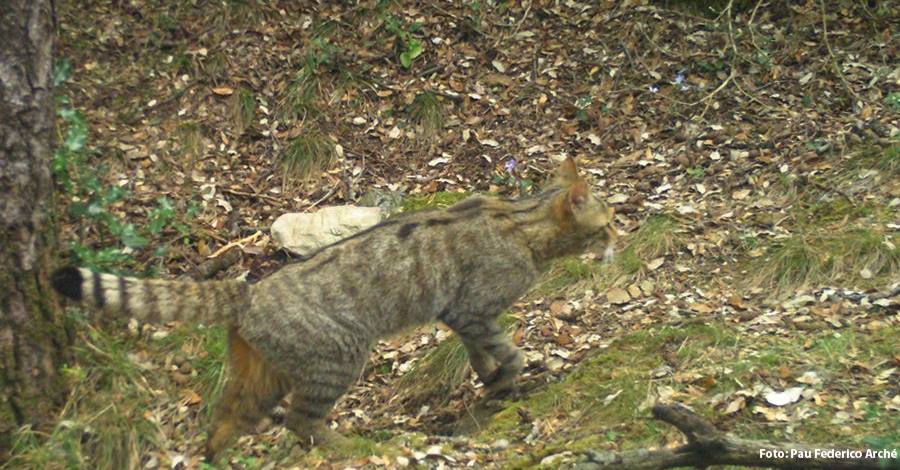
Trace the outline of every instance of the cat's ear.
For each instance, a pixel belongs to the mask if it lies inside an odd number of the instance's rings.
[[[591,191],[586,182],[582,179],[577,179],[570,187],[567,192],[567,201],[570,208],[574,212],[583,207],[588,199],[591,195]]]
[[[560,165],[559,170],[558,168],[556,179],[558,184],[565,185],[570,185],[575,183],[580,180],[575,162],[571,157],[567,157]]]

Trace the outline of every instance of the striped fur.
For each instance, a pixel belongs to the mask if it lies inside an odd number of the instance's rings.
[[[203,324],[232,323],[239,312],[249,307],[248,284],[237,280],[199,282],[185,281],[148,280],[93,272],[86,268],[67,267],[55,272],[52,280],[55,288],[68,297],[82,301],[104,312],[138,318],[146,322],[163,323],[174,320]]]
[[[134,316],[151,321],[223,322],[229,326],[229,382],[214,412],[206,449],[207,460],[212,460],[239,434],[251,431],[270,408],[290,392],[293,399],[284,424],[307,442],[322,443],[338,437],[323,422],[335,402],[355,382],[375,340],[414,325],[440,320],[459,334],[469,354],[471,366],[491,394],[513,389],[525,359],[495,319],[533,285],[548,260],[593,249],[609,252],[616,238],[611,209],[594,197],[585,181],[579,177],[573,160],[566,160],[561,166],[557,180],[537,196],[512,200],[482,197],[469,198],[445,210],[419,212],[389,220],[318,251],[305,260],[287,265],[252,286],[239,281],[190,282],[141,280],[94,273],[82,268],[64,268],[54,277],[57,289],[66,296],[84,300],[107,312]]]

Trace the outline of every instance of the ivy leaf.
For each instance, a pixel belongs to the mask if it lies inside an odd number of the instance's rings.
[[[148,243],[148,240],[144,237],[138,234],[135,226],[131,223],[127,223],[122,226],[119,235],[121,242],[125,245],[130,248],[136,249],[145,247]]]
[[[55,61],[53,69],[53,83],[54,87],[59,87],[67,81],[71,74],[71,62],[64,59],[59,60]]]
[[[410,68],[412,61],[416,58],[422,54],[423,50],[421,44],[418,40],[414,39],[410,39],[407,45],[407,50],[400,55],[401,64],[405,68]]]

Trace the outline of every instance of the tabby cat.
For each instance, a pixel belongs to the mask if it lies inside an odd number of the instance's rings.
[[[512,390],[524,365],[523,356],[496,321],[499,314],[530,288],[549,259],[597,248],[610,252],[617,235],[611,224],[613,211],[593,195],[588,185],[578,174],[573,159],[563,161],[555,182],[539,195],[513,200],[472,196],[446,209],[414,213],[389,220],[321,249],[305,260],[288,264],[255,284],[234,280],[200,282],[138,279],[97,273],[85,268],[65,267],[53,274],[54,287],[65,296],[87,302],[104,311],[154,322],[224,323],[229,326],[229,379],[214,412],[205,451],[209,463],[239,435],[250,431],[289,392],[293,396],[284,424],[304,441],[320,445],[341,437],[325,425],[325,418],[338,398],[356,381],[375,340],[413,325],[440,320],[457,333],[466,347],[472,367],[490,394]]]

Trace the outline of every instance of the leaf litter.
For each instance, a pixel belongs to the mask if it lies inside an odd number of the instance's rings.
[[[804,2],[746,10],[735,7],[711,18],[656,2],[520,2],[435,5],[418,1],[387,5],[365,0],[354,3],[204,3],[201,9],[173,4],[167,13],[156,13],[154,2],[61,4],[60,56],[72,61],[77,71],[66,89],[91,124],[93,150],[110,161],[109,183],[131,188],[135,198],[115,209],[139,223],[158,194],[203,206],[191,225],[190,243],[158,263],[173,277],[238,239],[252,277],[263,275],[283,262],[266,236],[253,236],[283,213],[354,202],[371,189],[412,195],[487,191],[513,196],[531,192],[563,156],[576,156],[602,196],[614,206],[624,246],[651,215],[673,214],[689,240],[593,284],[580,280],[562,294],[534,294],[512,307],[513,335],[528,359],[522,387],[533,389],[563,380],[584,361],[616,346],[616,339],[669,325],[720,324],[740,341],[704,351],[705,360],[680,366],[677,352],[653,373],[652,400],[671,399],[724,414],[726,419],[797,426],[819,414],[835,425],[860,425],[872,408],[900,412],[900,356],[880,364],[851,349],[833,360],[848,374],[836,378],[821,363],[777,364],[742,374],[716,367],[716,359],[766,356],[766,347],[816,332],[830,334],[801,342],[801,352],[853,334],[875,337],[898,327],[898,296],[896,264],[886,275],[864,266],[858,276],[803,283],[774,296],[772,284],[750,282],[748,259],[769,260],[774,245],[810,230],[802,216],[815,204],[859,206],[885,200],[888,216],[864,215],[850,222],[878,228],[886,244],[896,244],[900,187],[896,158],[865,160],[861,147],[898,145],[900,78],[897,38],[889,33],[900,11],[889,3],[874,17],[860,4]],[[340,402],[331,418],[340,431],[427,436],[402,448],[401,455],[374,455],[341,465],[309,456],[305,463],[318,468],[402,468],[420,463],[430,468],[501,467],[506,456],[529,452],[564,432],[562,424],[529,417],[529,431],[494,447],[465,436],[446,437],[479,398],[480,386],[469,373],[444,396],[405,403],[397,385],[435,346],[450,340],[446,328],[433,326],[380,343],[361,382]],[[200,444],[203,398],[180,377],[198,373],[146,350],[138,362],[167,370],[178,393],[150,415],[167,433],[144,468],[199,468],[194,451]],[[301,182],[277,168],[284,149],[305,129],[314,129],[342,152],[333,164]],[[278,426],[241,440],[239,455],[265,456],[267,446],[290,448],[290,436]],[[438,132],[428,132],[409,107],[425,91],[435,94]],[[237,126],[233,98],[245,90],[251,98],[251,122]],[[410,38],[420,43],[421,54],[400,60]],[[192,143],[178,131],[194,121],[200,137]],[[602,395],[605,406],[625,399],[621,388]],[[849,211],[831,222],[831,230],[850,219]],[[292,468],[289,457],[270,468]],[[884,390],[871,396],[851,390]],[[739,376],[733,388],[720,385]],[[797,20],[811,27],[794,30]],[[183,354],[196,359],[199,348]]]

